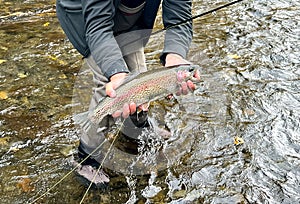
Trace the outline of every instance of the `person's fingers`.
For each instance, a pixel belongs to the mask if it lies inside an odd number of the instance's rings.
[[[181,89],[182,94],[186,95],[187,93],[188,95],[188,89],[187,82],[182,82],[181,85],[182,91]]]
[[[182,92],[182,88],[180,87],[178,91],[176,92],[176,96],[180,96]]]
[[[184,77],[184,72],[182,71],[178,71],[177,74],[177,80],[180,82],[184,80],[185,76]]]
[[[129,104],[125,103],[123,106],[123,110],[122,115],[123,118],[127,118],[129,116],[130,112]]]
[[[151,103],[145,103],[141,105],[138,107],[138,108],[143,111],[148,111],[150,104]]]
[[[121,110],[119,110],[117,111],[112,114],[112,117],[116,118],[122,116],[124,118],[126,118],[130,115],[128,114],[132,114],[136,112],[136,104],[134,103],[127,104],[127,103],[123,105],[123,109]]]
[[[136,112],[136,104],[132,102],[131,102],[129,106],[130,114],[132,114]]]
[[[192,91],[194,91],[196,88],[195,84],[190,80],[188,80],[187,83],[188,88]]]
[[[106,84],[106,94],[110,97],[116,97],[116,93],[113,87],[113,84],[110,82]]]
[[[121,116],[122,115],[122,111],[120,110],[116,111],[116,112],[112,114],[112,117],[116,118]]]

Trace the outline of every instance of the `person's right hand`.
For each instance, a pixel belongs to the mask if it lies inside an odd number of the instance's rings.
[[[106,84],[106,93],[108,96],[113,98],[116,97],[116,93],[115,89],[120,86],[128,75],[127,73],[118,73],[110,77],[110,82]],[[130,104],[126,103],[124,104],[122,110],[119,110],[112,114],[113,117],[118,117],[123,116],[121,117],[126,118],[131,114],[135,113],[137,108],[135,103],[133,102],[128,103]],[[142,105],[138,107],[143,110],[145,110],[149,107],[145,107],[145,105]]]
[[[127,73],[118,73],[110,77],[110,83],[109,81],[106,85],[106,93],[108,96],[113,98],[117,96],[116,95],[115,89],[120,86],[128,75]]]

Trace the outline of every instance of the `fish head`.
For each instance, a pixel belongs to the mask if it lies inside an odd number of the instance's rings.
[[[201,69],[199,65],[181,65],[179,66],[178,67],[177,74],[177,78],[179,82],[187,81],[189,80],[193,82],[199,82],[200,80],[200,69]]]

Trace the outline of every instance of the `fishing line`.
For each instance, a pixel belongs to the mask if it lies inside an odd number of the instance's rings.
[[[82,163],[86,161],[90,156],[100,149],[101,146],[102,148],[102,145],[108,140],[104,140],[98,147],[89,154],[80,162],[72,169],[66,174],[58,181],[44,193],[37,198],[31,202],[28,203],[32,204],[34,203],[38,200],[43,197],[53,189],[65,179],[79,167],[80,167]]]
[[[126,119],[123,119],[119,129],[118,130],[115,135],[113,141],[112,141],[110,146],[109,146],[108,150],[103,159],[101,163],[93,177],[92,180],[89,185],[82,198],[82,199],[79,204],[82,204],[83,201],[91,187],[96,177],[96,176],[99,172],[101,168],[102,168],[105,161],[105,160],[110,152],[113,145],[120,132],[125,120]]]
[[[195,19],[206,15],[217,11],[224,8],[235,4],[244,0],[237,0],[232,2],[231,2],[223,5],[219,7],[215,8],[200,14],[193,16],[190,18],[184,20],[178,23],[170,25],[162,29],[152,33],[151,35],[154,35],[164,31],[172,28],[178,26],[182,25]]]

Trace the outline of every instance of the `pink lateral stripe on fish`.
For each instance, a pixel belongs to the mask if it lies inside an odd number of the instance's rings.
[[[95,110],[90,113],[89,118],[93,124],[97,124],[101,122],[104,117],[122,109],[122,108],[125,103],[134,102],[139,106],[139,105],[162,98],[170,94],[173,94],[177,92],[179,88],[179,84],[183,81],[190,80],[194,82],[200,81],[194,77],[197,73],[199,76],[199,71],[200,67],[197,65],[183,65],[167,68],[162,68],[156,69],[142,73],[131,79],[116,89],[116,98],[105,97],[100,101]]]

